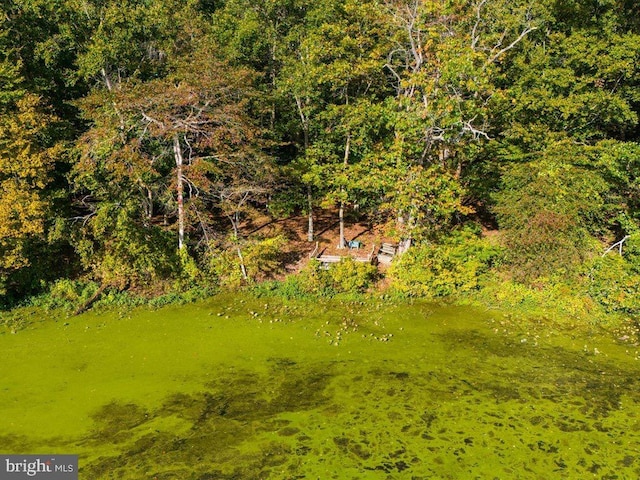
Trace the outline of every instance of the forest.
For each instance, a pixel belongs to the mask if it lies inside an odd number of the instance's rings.
[[[408,297],[484,296],[487,302],[554,303],[568,310],[636,317],[640,312],[640,18],[633,0],[90,0],[1,0],[0,37],[0,302],[6,309],[35,298],[84,300],[105,288],[117,295],[175,295],[188,291],[247,286],[282,295],[329,295],[370,290],[381,276],[374,267],[347,262],[326,272],[312,263],[283,280],[292,253],[286,232],[254,230],[246,226],[299,216],[311,251],[320,213],[334,215],[336,222],[363,222],[381,229],[390,240],[411,239],[412,247],[386,270],[386,289]]]

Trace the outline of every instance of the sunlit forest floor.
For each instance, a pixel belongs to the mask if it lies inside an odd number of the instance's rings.
[[[307,264],[311,253],[330,255],[366,257],[372,253],[376,253],[383,242],[396,243],[386,231],[384,225],[378,225],[352,218],[345,222],[345,242],[354,241],[360,242],[358,249],[338,248],[340,239],[338,212],[334,209],[319,211],[314,217],[314,242],[309,242],[307,238],[308,224],[308,216],[293,216],[285,219],[271,220],[265,216],[261,216],[243,224],[243,231],[248,238],[259,236],[273,237],[278,234],[284,234],[288,240],[284,253],[287,262],[286,267],[286,273],[296,272]]]

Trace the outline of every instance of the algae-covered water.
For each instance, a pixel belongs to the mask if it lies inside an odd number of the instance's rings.
[[[390,305],[382,301],[366,303],[290,303],[239,296],[223,296],[195,305],[120,313],[91,313],[66,319],[32,319],[25,330],[0,332],[0,453],[78,453],[82,479],[549,479],[636,479],[640,477],[640,363],[633,348],[602,337],[573,337],[505,319],[501,313],[425,304]]]

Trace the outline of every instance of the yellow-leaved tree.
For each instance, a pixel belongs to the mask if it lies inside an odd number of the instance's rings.
[[[10,105],[5,106],[0,115],[0,201],[0,280],[5,280],[10,273],[29,264],[27,243],[43,236],[49,203],[44,194],[50,181],[55,159],[61,149],[60,145],[50,146],[51,140],[47,132],[56,118],[45,112],[38,96],[31,94],[24,94]]]

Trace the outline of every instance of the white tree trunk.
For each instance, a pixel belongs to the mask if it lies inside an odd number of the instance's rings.
[[[154,214],[153,207],[153,193],[151,189],[147,187],[147,199],[148,203],[147,208],[147,215],[150,221],[153,217],[153,212]]]
[[[340,236],[339,238],[338,249],[343,249],[347,247],[344,231],[344,203],[345,202],[341,201],[339,211],[339,222]],[[347,135],[345,149],[344,161],[343,165],[347,167],[350,153],[350,144],[351,138],[350,133]],[[344,187],[342,187],[340,192],[344,193]]]
[[[304,136],[304,151],[307,152],[309,147],[309,120],[304,111],[302,98],[296,95],[294,95],[299,114]],[[307,185],[308,216],[308,226],[307,239],[310,243],[314,241],[314,231],[313,208],[313,201],[311,185]]]
[[[312,190],[310,185],[308,185],[307,188],[308,212],[308,226],[307,239],[310,243],[314,241],[314,231],[313,208],[313,203]]]
[[[179,137],[176,133],[174,137],[174,156],[176,163],[177,196],[178,210],[178,247],[180,250],[184,248],[185,212],[184,211],[184,190],[182,169],[183,163],[183,157]]]
[[[344,231],[344,203],[342,202],[340,203],[339,214],[339,229],[340,231],[339,235],[340,235],[338,247],[339,249],[343,249],[346,248],[346,243]]]
[[[239,218],[237,210],[233,215],[229,217],[232,224],[233,229],[234,233],[234,240],[236,244],[236,250],[240,263],[240,268],[243,279],[246,281],[248,280],[248,276],[246,267],[240,246]]]
[[[247,270],[245,265],[243,256],[241,250],[239,246],[236,247],[238,256],[240,261],[240,267],[242,276],[245,281],[247,282],[248,278]]]

